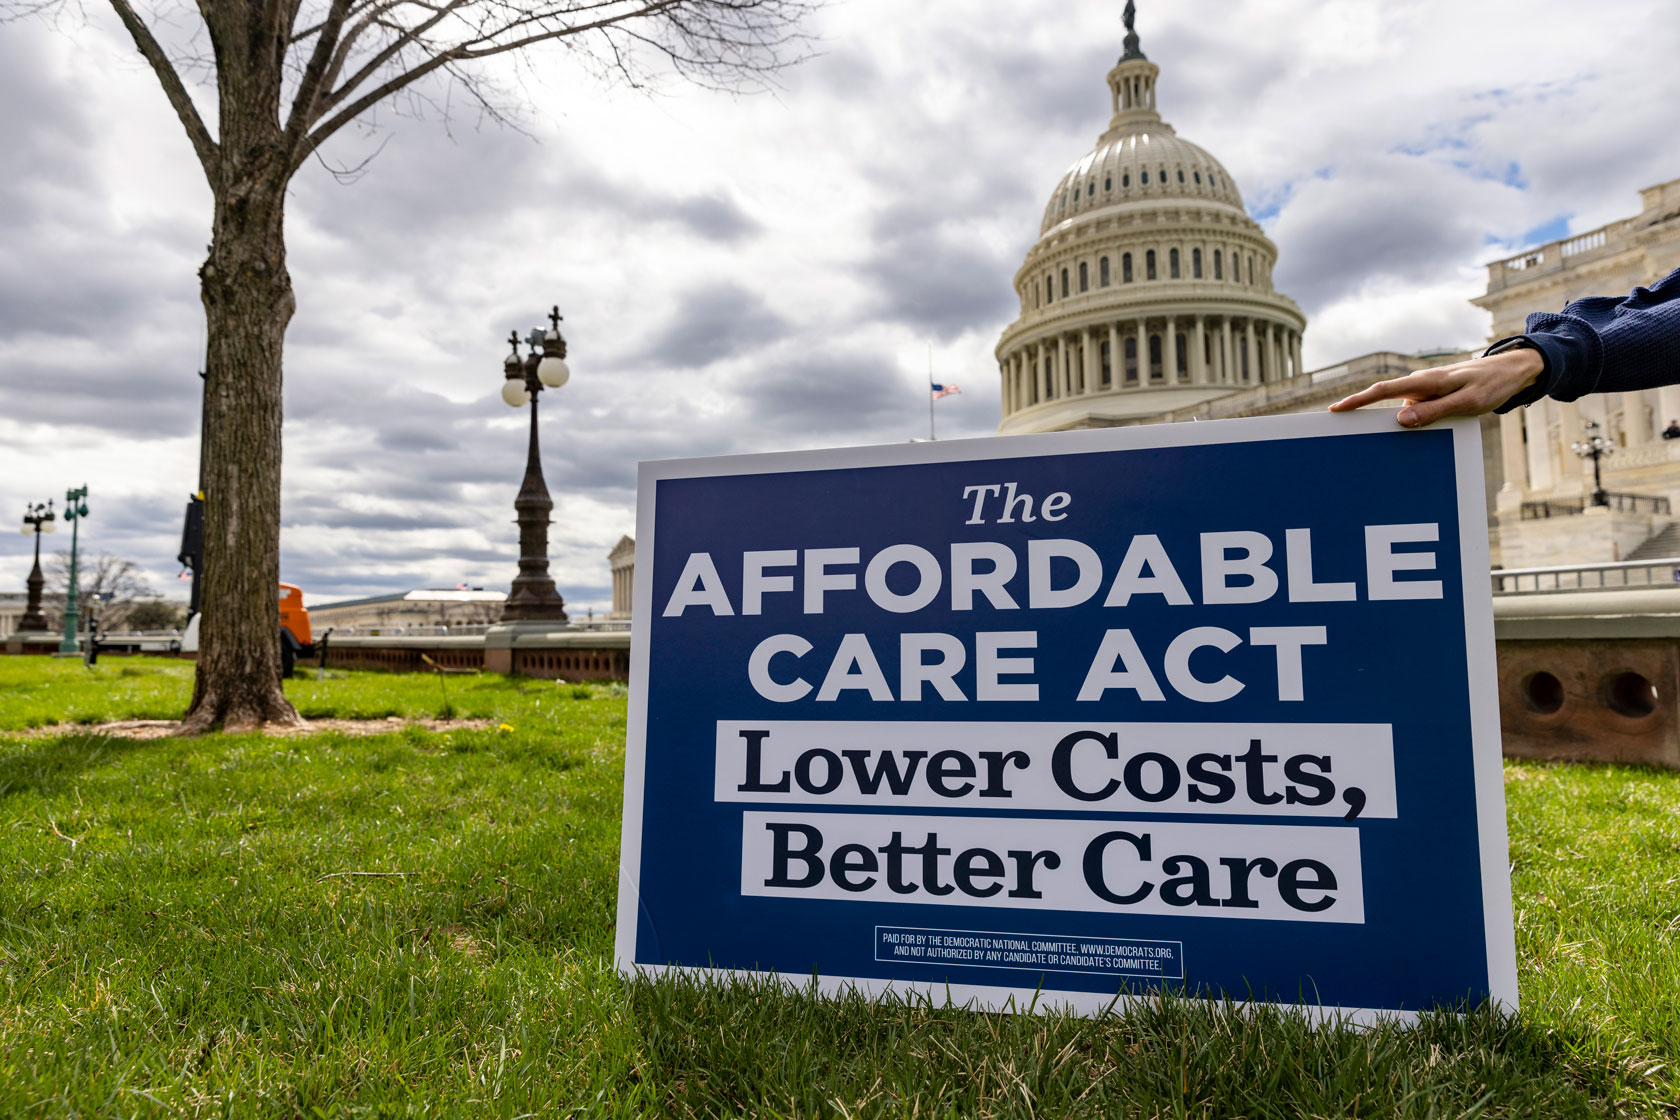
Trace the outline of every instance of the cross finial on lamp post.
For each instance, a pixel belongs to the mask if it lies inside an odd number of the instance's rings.
[[[559,314],[557,305],[554,305],[549,316],[554,332],[558,332],[559,328],[559,322],[563,320],[563,316]]]

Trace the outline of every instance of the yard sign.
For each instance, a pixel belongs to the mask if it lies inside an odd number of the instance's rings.
[[[1148,426],[970,441],[652,463],[640,467],[631,700],[616,958],[621,969],[768,973],[833,990],[913,990],[993,1008],[1047,1001],[1090,1011],[1155,986],[1336,1009],[1363,1018],[1487,998],[1514,1010],[1516,994],[1479,427],[1470,421],[1405,432],[1382,412]]]

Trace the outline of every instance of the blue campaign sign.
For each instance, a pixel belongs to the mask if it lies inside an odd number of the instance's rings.
[[[916,990],[989,1008],[1052,1001],[1088,1011],[1164,983],[1195,993],[1303,1004],[1368,1018],[1484,999],[1517,1006],[1479,428],[1469,421],[1404,432],[1384,411],[1147,427],[641,465],[631,695],[617,948],[619,968],[769,973],[835,990]]]

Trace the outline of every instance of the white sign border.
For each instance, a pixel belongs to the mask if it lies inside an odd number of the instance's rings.
[[[1215,421],[1143,425],[1019,436],[641,462],[638,466],[637,546],[646,561],[635,566],[632,617],[644,624],[654,617],[653,583],[657,482],[662,480],[989,460],[1402,432],[1389,409],[1339,414],[1319,413]],[[1472,756],[1484,918],[1485,957],[1491,1001],[1506,1014],[1518,1012],[1518,990],[1503,774],[1480,421],[1458,418],[1432,426],[1452,432],[1456,470]],[[632,641],[614,966],[621,974],[773,977],[794,991],[810,988],[812,975],[637,964],[634,952],[640,902],[639,882],[629,869],[640,869],[646,765],[649,645],[644,638]],[[914,996],[989,1011],[1064,1010],[1091,1016],[1139,998],[1053,989],[816,976],[817,990],[826,997],[857,993],[869,998]],[[1418,1012],[1308,1004],[1297,1007],[1318,1022],[1415,1022]]]

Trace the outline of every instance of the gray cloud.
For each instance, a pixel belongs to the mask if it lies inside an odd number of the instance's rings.
[[[763,297],[735,281],[720,281],[682,293],[674,299],[673,311],[638,358],[649,365],[671,369],[697,368],[725,358],[738,356],[789,333],[791,325],[771,309]]]

